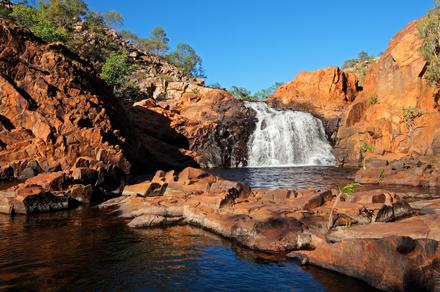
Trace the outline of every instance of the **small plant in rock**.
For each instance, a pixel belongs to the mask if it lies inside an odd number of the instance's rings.
[[[419,108],[408,107],[404,107],[403,109],[403,113],[402,120],[406,125],[408,129],[412,129],[412,128],[414,125],[415,119],[422,116],[423,114],[422,110]]]
[[[383,180],[385,177],[385,169],[383,168],[381,168],[379,172],[379,180]]]
[[[195,88],[194,88],[190,91],[194,94],[199,94],[200,93],[199,89]]]
[[[328,226],[327,229],[329,230],[332,228],[333,224],[334,209],[335,209],[338,203],[341,199],[342,198],[345,200],[356,191],[360,184],[355,182],[353,182],[346,185],[341,188],[339,188],[339,192],[332,206],[329,216]]]
[[[362,158],[363,165],[363,169],[366,169],[366,153],[369,153],[374,152],[374,145],[371,144],[366,142],[362,142],[360,147],[360,151]]]
[[[171,76],[167,74],[159,74],[158,77],[163,80],[167,82],[169,82],[173,81],[173,80],[172,76]]]
[[[369,104],[372,105],[374,105],[378,103],[378,97],[376,96],[371,96],[369,100]]]

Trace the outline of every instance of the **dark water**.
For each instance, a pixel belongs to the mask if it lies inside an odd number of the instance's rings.
[[[210,172],[228,179],[245,182],[254,188],[261,188],[265,189],[282,188],[294,189],[299,188],[309,188],[334,187],[341,186],[353,181],[354,177],[353,170],[334,167],[322,167],[316,166],[314,167],[285,167],[259,168],[211,169]]]
[[[70,211],[30,216],[19,216],[12,218],[0,214],[0,290],[86,291],[204,291],[208,290],[221,291],[373,291],[370,287],[356,280],[316,268],[303,268],[281,256],[274,256],[251,251],[203,230],[186,226],[181,226],[162,229],[148,229],[136,230],[128,228],[125,222],[109,211],[95,208],[84,208]],[[310,186],[322,184],[336,177],[344,175],[336,170],[330,170],[325,174],[317,169],[287,169],[277,172],[269,169],[265,176],[263,171],[242,170],[241,177],[250,182],[253,186],[266,187],[285,186],[294,187],[291,183],[296,181],[298,186]],[[229,175],[240,176],[236,170],[230,170]]]

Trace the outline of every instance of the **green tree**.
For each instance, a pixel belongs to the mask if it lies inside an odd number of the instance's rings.
[[[346,60],[343,65],[343,69],[356,73],[359,79],[359,82],[362,87],[362,85],[368,70],[375,60],[375,58],[364,51],[362,51],[358,54],[358,58]]]
[[[190,45],[182,43],[177,45],[176,50],[167,56],[168,60],[185,74],[190,76],[197,77],[206,77],[203,70],[202,66],[202,62],[201,58],[197,55],[195,51]]]
[[[440,84],[440,55],[439,57],[440,49],[440,1],[437,0],[436,2],[435,8],[428,12],[427,16],[420,20],[418,24],[418,29],[423,42],[420,50],[422,55],[428,64],[426,70],[426,77],[429,82],[434,86]]]
[[[27,5],[27,1],[22,3],[19,3],[13,6],[12,11],[9,16],[13,18],[19,26],[25,27],[29,29],[37,36],[48,42],[61,41],[66,41],[68,37],[68,33],[64,27],[58,27],[53,23],[51,21],[47,14],[47,9],[40,9]],[[41,2],[38,4],[41,5]]]
[[[229,91],[232,95],[238,99],[241,99],[247,101],[256,101],[257,99],[256,97],[252,95],[251,91],[243,87],[234,86],[233,85]]]
[[[143,39],[142,38],[141,42],[146,49],[155,54],[161,55],[165,55],[169,49],[169,39],[165,31],[162,27],[156,27],[151,30],[151,35],[149,38]]]
[[[124,20],[122,16],[116,11],[109,11],[103,15],[103,19],[106,26],[108,27],[115,28],[113,29],[119,28],[123,26]]]
[[[254,95],[258,100],[264,100],[271,96],[272,96],[276,89],[282,85],[284,84],[280,82],[275,82],[272,86],[268,87],[268,88],[257,91]]]

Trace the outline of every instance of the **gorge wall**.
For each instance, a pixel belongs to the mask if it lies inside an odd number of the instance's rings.
[[[326,121],[327,130],[335,144],[335,152],[339,165],[361,167],[365,162],[365,168],[359,171],[356,179],[360,182],[440,186],[439,175],[440,165],[439,160],[440,130],[439,89],[429,85],[425,77],[426,63],[419,51],[422,42],[417,29],[417,21],[413,21],[393,38],[387,49],[371,67],[366,75],[363,88],[358,88],[356,76],[337,68],[329,68],[312,72],[299,74],[295,80],[280,87],[268,101],[271,105],[310,112]]]
[[[131,60],[137,64],[135,76],[141,92],[137,104],[128,98],[117,99],[108,86],[98,78],[93,64],[74,54],[60,43],[47,44],[24,29],[19,28],[7,20],[0,20],[0,66],[2,70],[0,77],[0,179],[22,179],[34,176],[39,173],[70,169],[79,157],[86,157],[103,162],[108,169],[118,168],[124,174],[152,173],[158,169],[181,169],[187,166],[231,166],[239,163],[245,166],[247,157],[246,141],[253,129],[253,113],[246,108],[243,101],[235,99],[227,91],[203,87],[199,80],[185,77],[175,68],[159,57],[141,51],[129,44]],[[164,78],[166,72],[172,79]]]

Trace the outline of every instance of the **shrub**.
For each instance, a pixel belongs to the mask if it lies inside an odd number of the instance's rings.
[[[440,10],[439,1],[436,1],[436,5],[434,9],[428,12],[428,13],[424,18],[419,21],[418,26],[418,30],[423,41],[421,48],[421,53],[424,58],[428,64],[426,70],[426,77],[429,82],[434,86],[440,83],[440,55],[439,57],[440,50]]]
[[[362,86],[366,75],[368,70],[373,63],[374,63],[375,59],[374,57],[363,51],[362,51],[358,54],[358,58],[352,59],[345,61],[343,65],[343,69],[356,73],[359,79],[359,85]]]
[[[135,69],[134,65],[130,64],[129,60],[128,51],[123,51],[119,52],[111,53],[107,58],[104,63],[101,69],[100,77],[109,85],[113,87],[115,94],[120,97],[128,96],[132,96],[136,94],[136,84],[131,80],[126,79]]]
[[[330,230],[334,224],[333,219],[334,210],[341,199],[342,198],[346,199],[349,196],[356,191],[360,184],[355,182],[352,182],[339,189],[339,192],[332,206],[329,216],[328,224],[327,229]]]
[[[366,142],[362,142],[360,146],[360,152],[362,157],[363,169],[366,169],[366,156],[365,154],[369,152],[374,152],[374,145],[371,144]]]
[[[378,97],[376,96],[371,96],[369,100],[369,104],[372,105],[374,105],[378,103]]]
[[[256,99],[260,100],[264,100],[271,96],[273,96],[272,95],[278,87],[282,86],[284,84],[281,82],[275,82],[272,86],[268,87],[268,88],[257,91],[254,95]]]
[[[175,66],[183,73],[190,76],[197,77],[202,77],[202,78],[206,77],[203,70],[202,65],[202,59],[198,56],[193,48],[187,44],[178,44],[175,51],[167,56],[168,61]]]
[[[414,125],[415,119],[423,115],[423,113],[421,109],[419,108],[408,107],[404,107],[403,109],[403,113],[402,120],[406,125],[408,129],[411,129]]]
[[[243,87],[234,86],[233,85],[229,91],[232,95],[238,99],[241,99],[247,101],[257,101],[257,99],[256,97],[252,95],[251,91]]]
[[[341,197],[346,198],[350,196],[350,195],[356,191],[357,187],[361,186],[360,185],[359,183],[353,182],[344,186],[340,189]]]
[[[16,21],[17,25],[28,28],[37,36],[48,42],[62,41],[63,42],[68,39],[68,33],[66,29],[61,26],[57,26],[53,23],[49,17],[47,9],[42,6],[38,9],[28,5],[24,4],[17,4],[12,7],[12,12],[8,15]]]

